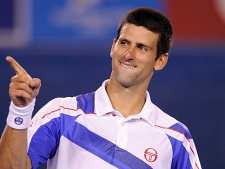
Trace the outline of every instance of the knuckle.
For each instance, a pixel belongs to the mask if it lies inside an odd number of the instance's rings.
[[[11,82],[13,82],[17,80],[17,75],[16,75],[12,77],[11,78]]]
[[[20,88],[24,90],[25,89],[26,89],[28,85],[25,83],[21,83],[20,86]]]
[[[27,83],[31,80],[25,75],[20,75],[20,80],[23,82],[27,82]]]
[[[9,88],[13,88],[14,84],[13,86],[13,83],[10,83],[9,86]]]

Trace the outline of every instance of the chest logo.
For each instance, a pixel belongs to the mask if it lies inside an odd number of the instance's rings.
[[[156,150],[152,148],[149,148],[145,150],[144,155],[145,159],[149,162],[155,162],[157,159],[158,155]]]

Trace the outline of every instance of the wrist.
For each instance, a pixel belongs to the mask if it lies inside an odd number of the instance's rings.
[[[20,130],[28,128],[30,124],[31,120],[32,112],[33,112],[36,99],[34,98],[30,104],[29,104],[25,107],[17,107],[11,100],[11,103],[9,109],[9,113],[7,119],[7,125],[15,129],[19,129]]]

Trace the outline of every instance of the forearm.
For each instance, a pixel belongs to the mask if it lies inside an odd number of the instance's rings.
[[[20,130],[14,129],[10,127],[7,125],[2,135],[2,137],[0,143],[0,159],[1,169],[23,169],[32,168],[29,166],[30,162],[29,159],[27,155],[27,129]]]
[[[7,119],[7,124],[1,138],[0,145],[0,159],[1,169],[26,169],[31,168],[31,163],[29,158],[27,154],[27,128],[29,127],[31,118],[35,103],[35,99],[39,92],[40,86],[41,88],[41,83],[40,79],[36,78],[32,78],[13,58],[8,56],[6,59],[9,63],[13,70],[15,71],[16,75],[11,78],[11,82],[9,86],[9,95],[11,99],[11,103],[9,109],[9,113]]]

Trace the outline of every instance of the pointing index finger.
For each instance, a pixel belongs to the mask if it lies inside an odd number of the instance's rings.
[[[15,71],[16,75],[23,74],[29,75],[28,74],[24,68],[15,60],[10,56],[7,56],[6,59],[7,63],[8,61],[10,65],[14,71]]]

